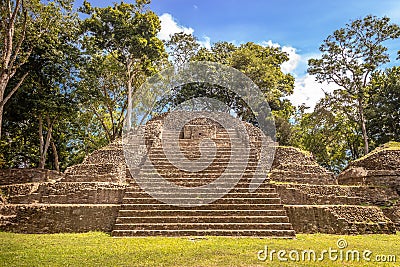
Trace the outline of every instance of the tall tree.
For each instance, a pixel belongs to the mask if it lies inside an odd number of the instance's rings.
[[[320,47],[322,54],[321,58],[317,59],[310,59],[308,72],[315,75],[318,82],[332,82],[343,88],[345,93],[354,98],[359,116],[360,124],[364,145],[364,152],[366,155],[369,151],[368,133],[367,133],[365,112],[364,112],[371,74],[380,66],[385,63],[389,62],[389,57],[386,52],[387,48],[382,44],[387,40],[398,38],[400,35],[400,26],[390,23],[390,19],[386,17],[380,18],[368,14],[365,18],[355,20],[328,36]]]
[[[123,122],[127,107],[126,88],[124,73],[120,63],[111,54],[105,55],[95,55],[87,59],[80,72],[79,91],[82,112],[87,112],[92,113],[101,126],[104,134],[108,141],[111,142],[122,135]],[[142,82],[137,75],[135,81]]]
[[[70,12],[71,6],[71,0],[62,0],[49,2],[46,4],[38,0],[14,0],[2,0],[0,7],[0,18],[1,22],[0,37],[0,56],[1,60],[0,65],[0,139],[1,137],[1,129],[4,106],[7,102],[20,87],[29,73],[26,69],[22,74],[18,76],[18,82],[13,84],[12,88],[7,88],[10,83],[10,81],[27,61],[33,49],[42,43],[51,36],[57,36],[58,25],[57,21],[59,17],[57,14]]]
[[[89,54],[93,54],[96,49],[100,53],[107,53],[114,56],[123,65],[124,71],[128,98],[127,105],[127,126],[130,127],[131,123],[131,112],[133,104],[132,97],[134,90],[133,84],[136,77],[140,73],[152,74],[157,68],[157,62],[166,56],[163,43],[156,37],[161,28],[158,16],[154,12],[145,9],[151,1],[147,0],[137,0],[134,5],[122,2],[111,7],[100,8],[91,6],[86,0],[80,11],[90,16],[82,22],[82,28],[84,35],[84,47]]]
[[[58,143],[54,137],[59,135],[65,129],[60,129],[60,123],[73,114],[71,110],[74,103],[70,96],[73,92],[71,84],[75,74],[79,51],[76,46],[77,36],[77,16],[68,8],[64,10],[64,4],[70,3],[61,1],[56,3],[49,2],[47,6],[40,6],[50,14],[41,11],[44,19],[49,19],[56,25],[51,25],[39,39],[34,39],[35,44],[24,44],[20,49],[29,49],[29,54],[10,81],[6,93],[11,91],[20,86],[22,90],[16,90],[13,94],[16,101],[11,98],[6,104],[6,123],[5,136],[12,143],[15,137],[13,127],[8,127],[14,123],[22,125],[36,134],[36,141],[30,140],[30,145],[36,147],[36,157],[34,161],[29,155],[30,160],[22,166],[37,166],[41,168],[45,167],[48,153],[51,149],[54,156],[54,167],[59,170]],[[32,34],[41,30],[36,28],[28,32]],[[26,136],[19,136],[19,138],[31,137],[25,132]],[[8,107],[13,112],[7,112]],[[38,27],[44,25],[32,25]],[[12,123],[9,118],[14,119]],[[11,114],[19,113],[15,116]],[[27,72],[31,75],[26,76]],[[22,79],[26,82],[21,83]]]

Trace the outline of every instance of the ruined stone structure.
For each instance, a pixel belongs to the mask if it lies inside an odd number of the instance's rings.
[[[238,162],[228,171],[228,164],[233,161],[231,153],[234,148],[231,146],[236,138],[240,143],[240,135],[236,129],[225,129],[217,123],[207,118],[200,118],[186,122],[181,132],[161,131],[152,130],[153,134],[151,139],[146,141],[150,144],[148,153],[149,161],[141,166],[140,171],[135,175],[146,178],[146,182],[156,189],[161,181],[156,175],[161,175],[164,179],[177,185],[194,188],[208,184],[214,181],[225,172],[240,171],[240,163],[244,163],[244,175],[226,195],[207,205],[186,207],[176,206],[168,204],[168,200],[185,202],[188,194],[179,195],[175,192],[164,192],[157,200],[150,196],[134,182],[126,190],[123,201],[113,232],[113,236],[140,236],[159,235],[170,236],[193,235],[256,236],[294,237],[294,232],[276,190],[267,181],[254,192],[249,192],[249,186],[253,177],[257,175],[256,171],[259,155],[257,148],[260,144],[256,137],[255,129],[248,130],[250,138],[250,149],[249,157],[237,158]],[[201,142],[207,137],[215,142],[216,153],[212,163],[203,170],[194,172],[182,170],[172,165],[165,152],[166,147],[161,144],[160,137],[168,139],[168,135],[180,137],[178,144],[182,153],[190,160],[196,160],[203,154],[211,154],[211,147],[203,146]],[[219,193],[215,190],[209,191],[205,190],[197,190],[195,198],[204,203],[215,194]],[[152,129],[158,129],[161,125],[151,121]],[[221,183],[215,184],[219,189],[223,189],[228,185]],[[185,114],[179,113],[176,119],[183,119]],[[176,152],[169,157],[178,157]]]
[[[318,164],[313,158],[311,154],[305,151],[301,151],[299,148],[278,146],[275,152],[275,159],[269,176],[272,181],[294,183],[317,184],[335,184],[336,181],[333,173],[329,172]]]
[[[338,177],[338,183],[341,184],[366,185],[389,186],[400,191],[400,150],[397,146],[391,147],[390,142],[385,146],[379,147],[364,157],[350,163],[347,167]]]
[[[157,200],[144,191],[136,182],[138,177],[144,178],[156,189],[159,175],[174,184],[189,187],[202,186],[214,181],[228,168],[233,141],[242,138],[241,133],[234,129],[225,129],[219,124],[209,119],[201,118],[190,121],[178,132],[166,132],[163,123],[165,114],[149,122],[145,129],[145,141],[148,159],[129,171],[125,162],[123,144],[120,140],[92,153],[80,164],[70,167],[63,173],[34,169],[0,170],[0,230],[29,233],[82,232],[95,230],[109,232],[114,236],[138,236],[161,235],[170,236],[195,235],[257,236],[293,237],[295,233],[313,233],[317,232],[343,234],[394,233],[400,227],[399,181],[399,150],[376,152],[351,164],[337,179],[316,163],[310,154],[291,147],[277,147],[270,174],[255,192],[249,191],[249,186],[259,174],[255,168],[260,159],[259,130],[245,123],[245,128],[249,136],[249,154],[243,176],[225,196],[208,205],[187,207],[165,204],[178,197],[172,192],[166,192]],[[206,137],[214,141],[216,148],[215,157],[210,165],[202,171],[190,172],[181,170],[170,163],[170,157],[178,157],[173,152],[170,156],[164,153],[162,139],[170,135],[179,136],[179,149],[187,159],[195,161],[204,153],[212,153],[209,147],[202,147]],[[200,191],[197,198],[206,202],[210,196]],[[186,196],[180,195],[182,202]]]
[[[392,192],[385,195],[391,195],[389,201],[374,204],[382,207],[383,213],[396,224],[398,231],[400,228],[400,165],[400,143],[390,142],[377,148],[367,155],[350,163],[347,167],[338,177],[338,183],[344,185],[358,185],[366,187],[379,188],[383,188]],[[379,193],[380,199],[383,199],[383,195]]]

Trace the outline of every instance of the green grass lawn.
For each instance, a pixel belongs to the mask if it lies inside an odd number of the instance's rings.
[[[400,232],[396,235],[372,235],[346,236],[319,234],[298,234],[295,240],[277,239],[243,238],[208,237],[203,239],[151,237],[147,238],[126,238],[120,239],[112,238],[108,234],[95,232],[80,234],[52,234],[40,235],[16,234],[0,232],[0,266],[400,266]],[[267,245],[269,250],[297,250],[300,254],[302,250],[311,249],[315,251],[318,259],[322,250],[338,249],[336,241],[343,237],[347,242],[348,246],[341,251],[358,250],[361,254],[365,250],[372,250],[371,262],[361,261],[331,261],[327,259],[321,262],[306,261],[290,262],[280,262],[275,253],[273,261],[269,260],[263,261],[258,260],[257,253]],[[375,255],[395,255],[397,263],[384,264],[375,262]],[[296,257],[296,252],[292,252],[292,257]]]

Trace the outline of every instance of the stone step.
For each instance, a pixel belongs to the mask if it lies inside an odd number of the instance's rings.
[[[250,182],[243,182],[241,179],[238,183],[230,182],[228,184],[220,182],[216,182],[212,184],[212,188],[215,190],[223,190],[227,188],[233,187],[238,188],[247,189],[251,186],[260,186],[257,188],[269,187],[265,185],[266,180],[264,183],[260,185],[256,183]],[[197,181],[189,181],[191,180],[177,181],[175,182],[168,179],[169,182],[174,183],[177,185],[187,187],[197,187],[200,185],[208,184],[210,182],[208,181],[201,180]],[[163,189],[165,185],[165,180],[164,182],[142,181],[141,184],[143,186],[150,187],[152,190]],[[205,192],[209,192],[211,190],[209,190]]]
[[[247,194],[251,193],[249,190],[249,186],[244,186],[242,187],[237,187],[226,189],[228,188],[222,187],[221,187],[217,189],[209,190],[211,189],[206,189],[196,188],[196,193],[199,193],[210,194],[210,190],[211,191],[215,193],[225,193],[228,189],[230,193],[240,193]],[[132,185],[129,189],[129,192],[134,193],[141,193],[148,194],[138,185],[134,187]],[[271,189],[267,187],[267,189],[264,185],[264,184],[257,188],[255,192],[258,194],[266,193],[270,193]],[[165,189],[160,187],[156,188],[157,187],[150,188],[152,192],[156,192],[159,194],[163,193],[167,193],[169,192],[165,192]]]
[[[235,164],[239,164],[239,166],[243,164],[258,164],[259,160],[257,155],[252,155],[248,156],[242,155],[240,157],[229,154],[223,154],[209,155],[205,153],[203,157],[200,153],[194,154],[189,154],[183,153],[180,156],[176,155],[168,155],[163,154],[157,155],[149,155],[143,165],[148,164],[152,165],[152,164],[156,163],[161,165],[165,164],[169,164],[172,162],[179,162],[185,160],[186,164],[191,163],[196,164],[200,164],[211,163],[216,165],[219,164],[224,164],[228,163]]]
[[[211,182],[222,176],[223,172],[218,174],[212,173],[214,174],[200,173],[180,173],[176,172],[178,173],[159,174],[162,178],[156,174],[146,175],[142,175],[142,179],[146,179],[146,183],[154,183],[154,184],[158,183],[163,182],[163,178],[171,182],[190,182],[194,183],[199,182]],[[239,177],[240,173],[236,173],[237,177],[243,179],[256,177],[259,178],[264,178],[260,175],[254,176],[253,173],[249,173],[245,172]],[[233,177],[235,174],[225,173],[224,174],[223,178],[227,181],[234,181],[238,179],[230,178],[228,177]],[[248,180],[244,181],[248,183]]]
[[[261,192],[263,193],[252,194],[248,192],[246,193],[230,192],[226,194],[223,198],[270,198],[279,197],[279,194],[275,192],[272,189],[271,193],[267,193]],[[136,191],[138,192],[133,192],[129,191],[131,192],[125,192],[125,194],[124,198],[139,198],[146,197],[150,196],[145,192]],[[214,195],[220,195],[216,193],[196,193],[196,197],[202,198],[203,197],[211,197]],[[167,198],[175,196],[177,194],[174,192],[167,192],[165,193],[160,193],[159,196]],[[190,194],[180,194],[180,197],[192,197],[192,195]]]
[[[174,155],[168,155],[163,154],[157,155],[147,155],[149,156],[145,159],[150,160],[144,164],[152,164],[156,163],[161,165],[165,164],[169,164],[176,161],[184,160],[188,162],[192,161],[192,163],[196,164],[205,163],[209,163],[210,161],[214,164],[224,164],[229,163],[242,164],[244,163],[249,164],[258,164],[258,159],[255,154],[248,157],[243,156],[239,157],[234,157],[229,154],[215,154],[217,155],[209,158],[205,157],[201,158],[201,153],[193,154],[185,154],[184,152],[182,156]]]
[[[280,210],[284,209],[282,204],[246,204],[248,203],[242,204],[241,203],[235,204],[216,204],[212,203],[205,205],[201,206],[189,207],[185,207],[185,210],[228,210],[232,208],[239,210]],[[141,203],[129,204],[126,203],[121,205],[121,210],[173,210],[177,208],[176,206],[162,203],[152,204]]]
[[[208,189],[206,189],[199,187],[199,183],[198,183],[191,186],[188,186],[184,184],[182,185],[176,184],[177,186],[186,187],[191,191],[195,190],[197,194],[198,193],[211,193],[209,192],[218,193],[225,193],[229,192],[242,193],[253,193],[253,189],[252,191],[248,190],[250,189],[249,185],[237,186],[235,186],[232,188],[224,186],[216,187]],[[146,187],[146,191],[148,191],[156,193],[166,193],[166,191],[165,187],[158,187],[154,186],[152,187]],[[263,184],[262,183],[254,192],[257,193],[266,193],[270,192],[269,188],[265,188]],[[136,187],[138,188],[131,188],[130,191],[133,192],[144,192],[144,189],[139,186]]]
[[[230,204],[234,205],[241,204],[252,204],[256,205],[263,204],[281,204],[280,198],[225,198],[217,199],[216,201],[212,202],[215,199],[209,198],[196,198],[196,201],[200,201],[202,203],[213,203],[213,205],[226,204]],[[193,198],[158,198],[156,199],[152,197],[145,198],[123,198],[123,204],[137,204],[141,205],[146,204],[152,204],[169,203],[178,201],[178,203],[188,203]]]
[[[237,155],[240,153],[245,153],[248,155],[254,155],[259,152],[258,151],[257,149],[246,149],[226,147],[202,147],[190,146],[184,147],[180,146],[182,147],[176,149],[163,148],[151,148],[148,152],[147,154],[152,155],[162,155],[166,153],[170,155],[189,154],[194,154],[192,155],[200,154],[200,152],[206,153],[209,154],[213,154],[215,153],[219,155],[224,155],[228,154]]]
[[[205,140],[201,141],[198,139],[180,139],[176,142],[173,143],[169,141],[172,140],[176,141],[175,138],[168,137],[162,139],[161,143],[163,147],[171,147],[177,144],[182,147],[198,147],[200,146],[205,147],[213,146],[214,143],[216,147],[226,148],[239,145],[243,147],[253,148],[258,147],[262,145],[265,147],[269,147],[273,148],[273,145],[269,144],[266,142],[264,143],[260,141],[252,141],[248,142],[248,141],[242,139],[225,137],[211,139],[211,142],[204,143]],[[131,145],[131,147],[138,147],[138,145]],[[157,147],[152,147],[155,148]]]
[[[17,215],[1,215],[0,213],[0,221],[3,220],[9,220],[17,217],[15,216]]]
[[[204,154],[205,155],[213,156],[213,160],[217,161],[221,161],[221,162],[229,160],[235,160],[239,162],[242,161],[256,161],[258,154],[254,153],[248,154],[247,155],[242,153],[240,155],[231,153],[232,152],[218,152],[214,154],[215,153],[206,152],[202,154],[198,151],[196,152],[188,153],[184,152],[180,153],[173,153],[165,152],[167,153],[162,152],[152,153],[147,154],[148,158],[152,160],[160,160],[161,163],[163,161],[161,160],[174,159],[179,159],[181,155],[182,156],[187,158],[187,159],[200,162],[204,161],[205,160],[199,158]],[[167,157],[168,154],[168,159]]]
[[[118,217],[116,223],[119,224],[145,223],[161,223],[159,222],[168,223],[194,223],[192,222],[201,223],[218,223],[222,222],[237,223],[289,223],[289,220],[287,216],[198,216],[194,213],[193,216],[160,216],[128,217]]]
[[[246,230],[248,229],[240,230],[224,230],[219,230],[114,230],[111,235],[114,237],[144,236],[237,236],[235,237],[242,236],[265,237],[290,238],[294,238],[295,234],[294,230],[252,230],[254,229]]]
[[[229,155],[229,156],[233,155],[233,156],[238,154],[239,153],[247,153],[247,155],[254,156],[257,154],[257,150],[251,150],[245,151],[241,149],[234,149],[228,148],[224,149],[220,148],[214,149],[213,147],[212,149],[206,148],[201,149],[194,147],[188,147],[187,150],[178,150],[178,152],[176,152],[169,150],[169,151],[165,149],[161,148],[153,148],[149,151],[148,155],[153,156],[165,155],[167,151],[167,153],[172,156],[182,154],[187,154],[200,155],[200,151],[206,154],[214,154],[214,153],[221,156],[224,155]]]
[[[220,217],[231,216],[235,217],[246,216],[286,216],[286,212],[283,208],[281,209],[248,210],[244,210],[230,209],[222,210],[200,209],[188,209],[175,207],[175,209],[163,210],[147,210],[127,209],[127,208],[119,210],[119,217],[130,217],[134,218],[139,217],[167,217],[171,216],[178,217],[186,216],[209,217]]]
[[[236,161],[232,161],[228,159],[223,161],[213,159],[207,160],[199,160],[197,163],[197,159],[191,159],[185,158],[187,159],[165,159],[161,160],[155,159],[151,159],[142,165],[138,166],[142,171],[146,171],[154,169],[164,170],[168,170],[170,169],[174,170],[178,168],[178,163],[187,168],[193,168],[193,169],[197,168],[201,170],[199,164],[203,170],[211,170],[216,171],[227,168],[229,165],[229,168],[239,170],[243,168],[254,169],[259,165],[259,161],[248,161],[244,160]]]
[[[195,222],[185,223],[167,223],[164,222],[160,223],[143,223],[121,224],[114,224],[114,230],[250,230],[248,229],[257,230],[292,230],[292,225],[289,223],[232,223],[228,222],[210,223],[199,223]]]
[[[224,172],[233,176],[231,177],[236,177],[242,173],[251,174],[255,173],[255,172],[259,173],[259,176],[266,176],[267,172],[261,173],[261,169],[257,166],[249,166],[244,165],[242,168],[232,167],[233,168],[226,166],[209,170],[208,167],[202,170],[196,171],[197,170],[191,171],[191,166],[182,166],[188,170],[181,169],[175,166],[159,168],[157,167],[145,169],[140,169],[136,174],[148,177],[152,175],[158,174],[167,175],[181,174],[200,175],[204,176],[205,175],[214,175],[212,176],[220,175]]]
[[[232,138],[237,139],[241,139],[237,133],[238,132],[232,131],[228,132],[223,132],[225,133],[220,132],[215,134],[214,137],[210,137],[212,138],[207,137],[196,139],[192,139],[186,138],[188,139],[182,138],[178,138],[181,142],[181,140],[196,141],[204,139],[227,139]],[[180,133],[176,132],[163,132],[161,138],[175,138],[180,137]],[[156,139],[151,139],[154,140]]]
[[[234,170],[232,171],[239,170],[240,170],[247,167],[247,169],[256,169],[258,165],[258,163],[249,162],[247,165],[246,162],[241,163],[241,165],[237,165],[229,166],[229,162],[225,162],[223,163],[212,163],[209,165],[203,170],[199,171],[200,172],[213,172],[223,170],[229,167],[229,169]],[[172,171],[176,170],[180,170],[175,166],[174,166],[172,162],[167,162],[160,164],[158,162],[154,162],[151,164],[142,165],[140,169],[144,172],[145,171],[149,171],[157,169],[157,171],[161,171],[166,172],[172,170]],[[194,168],[198,166],[198,164],[192,163],[183,165],[187,168]]]

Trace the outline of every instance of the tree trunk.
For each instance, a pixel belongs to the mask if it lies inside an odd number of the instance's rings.
[[[0,141],[1,139],[2,129],[2,125],[3,111],[3,106],[0,106]]]
[[[52,132],[52,122],[51,124],[50,119],[47,115],[47,130],[46,141],[44,141],[43,130],[43,121],[41,116],[39,116],[39,127],[40,147],[40,155],[39,168],[44,169],[45,165],[46,158],[47,156],[47,152],[50,145]]]
[[[54,162],[55,170],[59,172],[60,171],[59,162],[58,154],[56,146],[54,142],[54,141],[51,142],[54,158]]]
[[[0,77],[0,103],[2,103],[4,99],[4,97],[6,86],[8,82],[8,80],[6,80],[6,76],[2,77]],[[2,130],[2,122],[4,107],[4,105],[0,105],[0,141],[1,139]]]
[[[127,91],[128,89],[127,96],[128,103],[127,106],[127,117],[126,115],[127,123],[126,121],[127,130],[130,130],[132,125],[131,126],[132,114],[132,81],[131,64],[132,66],[130,59],[127,63],[126,68],[127,66]]]
[[[362,132],[364,144],[364,153],[365,155],[369,153],[369,148],[368,137],[366,127],[366,122],[364,114],[364,110],[362,104],[362,99],[360,98],[358,98],[358,107],[361,123]]]
[[[43,129],[43,120],[41,115],[39,115],[38,119],[39,123],[39,127],[38,131],[39,135],[39,139],[40,143],[39,144],[39,153],[40,151],[39,160],[39,166],[38,166],[40,169],[43,164],[42,163],[42,158],[44,146]]]

